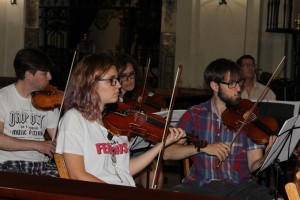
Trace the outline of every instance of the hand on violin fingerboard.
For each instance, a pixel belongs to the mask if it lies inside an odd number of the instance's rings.
[[[170,132],[168,136],[167,137],[165,145],[167,146],[173,143],[175,143],[179,141],[186,136],[186,132],[180,128],[169,128]]]

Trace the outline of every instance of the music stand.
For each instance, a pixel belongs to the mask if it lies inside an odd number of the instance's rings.
[[[291,118],[285,121],[279,133],[277,138],[273,144],[262,165],[256,175],[257,175],[264,170],[273,164],[276,171],[275,192],[275,199],[279,198],[278,197],[278,176],[279,172],[283,173],[279,166],[279,162],[282,162],[288,160],[297,144],[300,138],[300,132],[298,129],[297,133],[295,130],[299,128],[300,124],[300,119],[299,115]]]

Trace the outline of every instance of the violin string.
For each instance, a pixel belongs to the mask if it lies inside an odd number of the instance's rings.
[[[147,62],[146,67],[147,65],[146,71],[144,83],[142,92],[140,104],[139,111],[140,113],[142,110],[142,105],[144,100],[145,92],[146,85],[148,76],[149,70],[151,59],[150,57],[147,58]]]
[[[265,96],[269,89],[269,87],[268,87],[276,74],[277,74],[277,72],[280,68],[281,65],[285,59],[285,57],[284,55],[282,59],[276,68],[274,72],[270,78],[265,86],[265,87],[262,93],[256,102],[257,105]]]
[[[68,85],[71,73],[73,68],[74,62],[76,58],[77,54],[77,52],[75,49],[71,65],[69,72],[68,77],[65,88],[65,91],[67,90]],[[64,94],[62,98],[60,107],[59,112],[59,118],[60,118],[62,111],[64,100],[65,96],[65,92]],[[58,126],[56,130],[56,131],[52,138],[52,140],[53,142],[56,138],[58,131]]]
[[[169,107],[169,111],[167,117],[164,129],[162,140],[162,146],[159,152],[158,157],[158,161],[157,161],[154,173],[154,176],[152,184],[152,188],[155,189],[157,188],[158,178],[158,167],[162,160],[162,156],[164,152],[164,150],[166,139],[166,134],[168,130],[172,116],[173,112],[174,100],[175,95],[177,92],[177,85],[178,85],[182,70],[182,66],[181,63],[178,67],[178,68],[174,84],[171,98]]]

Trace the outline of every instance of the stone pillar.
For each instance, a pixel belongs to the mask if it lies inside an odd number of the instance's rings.
[[[162,13],[160,45],[160,54],[159,77],[159,87],[162,88],[172,88],[174,83],[174,72],[175,56],[176,34],[176,7],[177,1],[175,0],[163,0],[162,3]]]
[[[26,48],[29,47],[38,47],[39,45],[39,24],[38,20],[39,16],[39,0],[29,0],[31,1],[26,1],[26,8],[25,31],[25,40],[24,45]]]

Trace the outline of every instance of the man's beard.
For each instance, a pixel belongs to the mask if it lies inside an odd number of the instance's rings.
[[[240,103],[241,99],[242,98],[234,99],[228,98],[228,97],[224,95],[224,92],[223,94],[221,87],[218,92],[218,97],[228,106],[234,106]]]

